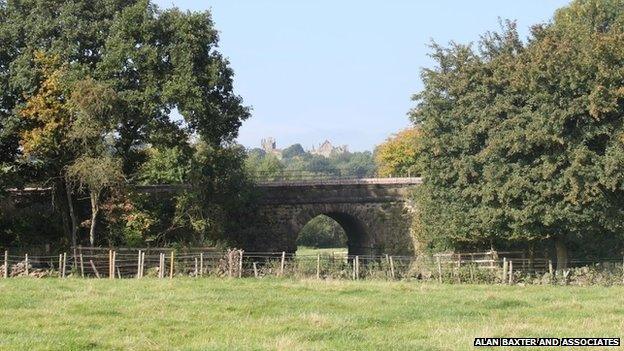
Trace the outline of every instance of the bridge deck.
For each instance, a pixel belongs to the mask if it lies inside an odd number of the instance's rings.
[[[396,178],[353,178],[331,179],[286,180],[264,181],[255,183],[260,188],[283,187],[304,187],[327,186],[338,186],[342,185],[346,186],[361,185],[417,185],[422,184],[422,177],[398,177]],[[189,184],[166,185],[168,184],[157,184],[153,185],[136,185],[132,188],[147,193],[173,192],[190,188]],[[50,193],[51,188],[47,187],[28,187],[23,189],[6,189],[9,193],[15,196],[36,195],[46,195]]]
[[[400,178],[365,178],[355,179],[357,178],[349,179],[321,179],[299,180],[288,180],[270,181],[258,182],[257,185],[263,187],[305,186],[340,185],[417,185],[422,183],[422,178],[418,177],[404,177]]]

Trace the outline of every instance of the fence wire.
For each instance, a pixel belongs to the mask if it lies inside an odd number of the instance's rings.
[[[382,255],[351,255],[344,253],[324,253],[301,255],[284,252],[245,252],[241,250],[218,251],[208,248],[193,248],[181,250],[162,248],[139,249],[119,248],[115,249],[78,247],[70,252],[57,255],[42,255],[14,254],[5,250],[0,271],[5,278],[25,276],[40,277],[72,277],[117,279],[138,278],[210,277],[253,278],[277,277],[360,280],[365,279],[395,280],[408,279],[436,280],[442,282],[465,283],[514,283],[547,276],[550,281],[557,280],[569,281],[570,271],[557,272],[550,260],[543,258],[527,258],[522,252],[499,252],[459,253],[412,256]],[[602,260],[570,260],[571,267],[596,267],[615,276],[607,279],[602,276],[591,279],[615,283],[620,282],[624,285],[624,258],[607,258]]]

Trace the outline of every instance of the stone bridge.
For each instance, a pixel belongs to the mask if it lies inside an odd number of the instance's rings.
[[[346,233],[349,255],[406,254],[414,254],[414,242],[410,231],[413,217],[413,209],[409,195],[415,186],[421,183],[421,178],[410,178],[380,178],[262,182],[257,184],[258,195],[254,209],[250,208],[247,218],[241,218],[240,222],[245,239],[241,244],[245,250],[257,252],[295,252],[297,247],[296,242],[300,231],[310,220],[319,215],[326,215],[340,224]],[[20,202],[49,203],[50,188],[29,188],[22,190],[10,190],[13,201]],[[139,192],[166,195],[190,188],[188,186],[155,185],[135,187]]]
[[[295,252],[297,238],[301,230],[310,220],[319,215],[325,215],[333,219],[343,227],[348,240],[349,255],[410,254],[414,253],[414,242],[410,231],[414,210],[408,196],[415,186],[421,183],[421,178],[411,178],[386,178],[304,181],[287,181],[259,183],[258,213],[259,221],[250,228],[248,234],[252,239],[252,250],[272,252],[278,251]]]

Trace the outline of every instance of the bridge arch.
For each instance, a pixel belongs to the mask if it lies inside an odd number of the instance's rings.
[[[311,220],[317,216],[323,214],[333,219],[341,225],[347,234],[349,253],[353,255],[394,254],[412,254],[415,248],[414,241],[410,231],[413,207],[409,201],[411,188],[421,183],[420,178],[402,178],[374,179],[299,181],[292,182],[288,181],[262,183],[258,185],[259,196],[257,220],[250,223],[247,236],[249,240],[245,251],[277,252],[282,251],[293,253],[297,250],[297,238],[302,228]]]
[[[364,255],[373,254],[374,245],[373,240],[367,225],[363,219],[361,214],[356,213],[353,206],[335,206],[314,206],[298,213],[294,219],[291,235],[295,241],[306,224],[318,216],[323,215],[332,219],[340,225],[344,231],[347,238],[347,247],[349,255]]]

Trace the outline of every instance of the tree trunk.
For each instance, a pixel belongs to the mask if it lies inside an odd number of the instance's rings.
[[[567,269],[568,263],[568,250],[563,239],[558,237],[556,238],[555,239],[555,246],[557,262],[557,270],[562,270]]]
[[[75,248],[77,245],[77,226],[78,228],[77,220],[75,216],[74,208],[73,204],[72,195],[72,190],[70,185],[66,181],[65,185],[66,193],[66,198],[68,206],[71,223],[71,234],[72,246]],[[74,256],[74,261],[76,258]]]
[[[535,252],[534,245],[536,245],[532,242],[529,243],[528,252],[528,270],[531,274],[534,273],[534,256]]]
[[[63,230],[68,237],[71,237],[71,231],[70,226],[68,222],[67,209],[67,205],[65,201],[64,191],[65,183],[61,180],[55,180],[53,189],[52,198],[52,202],[55,209],[60,213],[63,229]]]
[[[91,203],[91,222],[89,236],[90,241],[90,245],[93,247],[95,243],[95,233],[97,217],[99,209],[98,203],[98,199],[99,197],[97,193],[92,191],[90,195]]]

